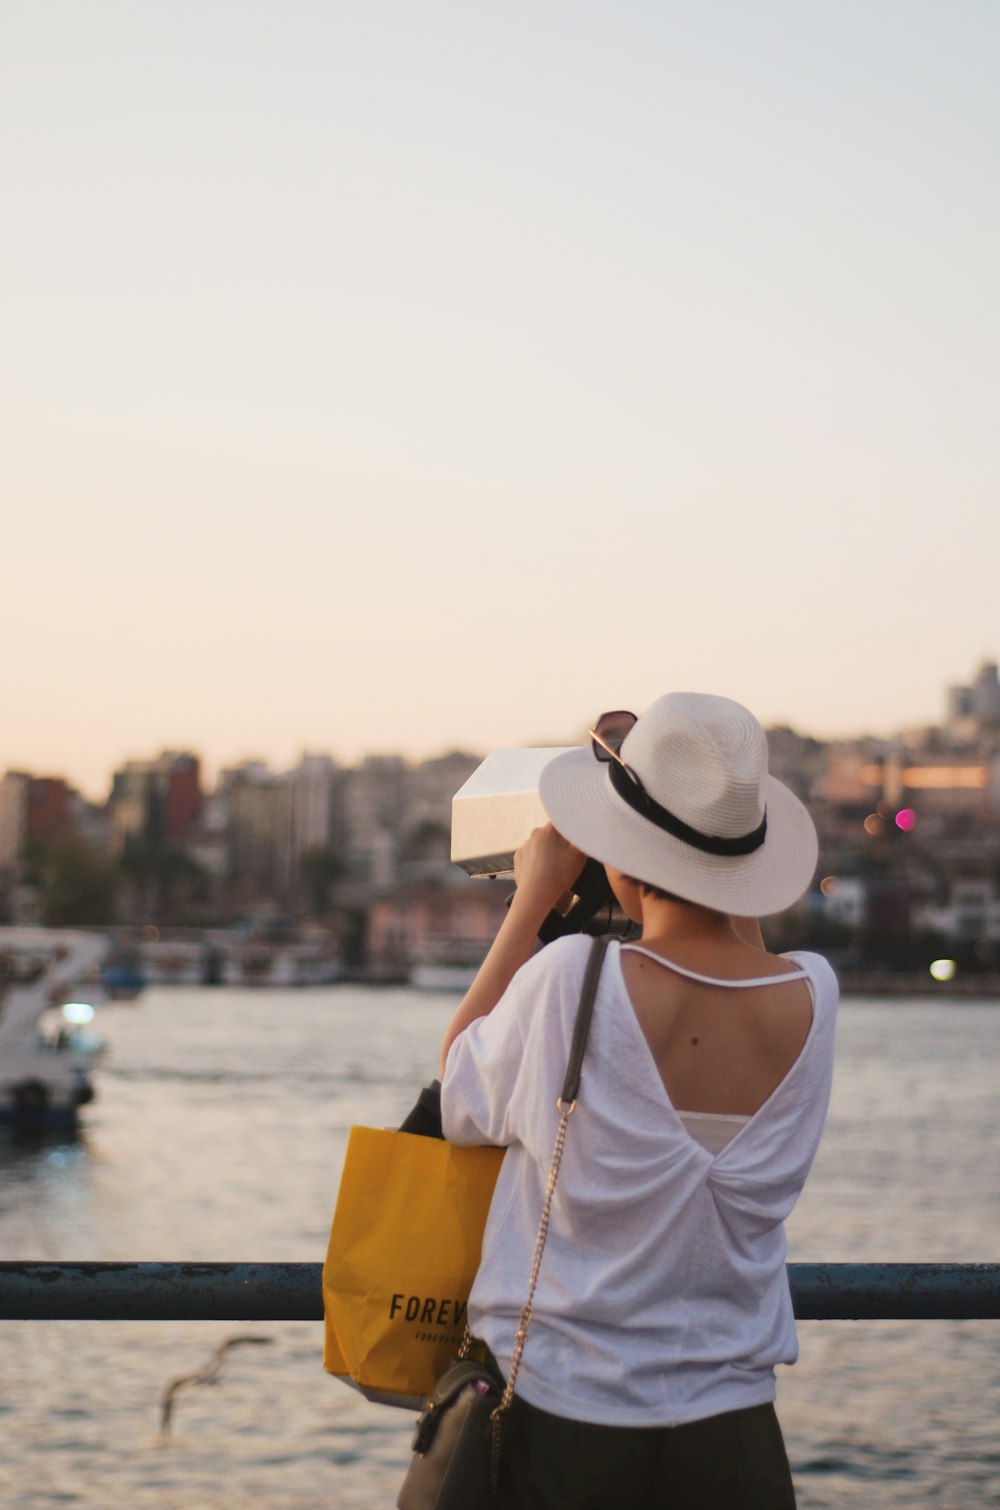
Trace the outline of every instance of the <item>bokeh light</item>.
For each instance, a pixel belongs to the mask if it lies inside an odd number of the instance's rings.
[[[904,808],[895,814],[895,822],[897,827],[904,832],[909,832],[915,828],[917,821],[917,816],[915,812],[912,808]]]
[[[66,1022],[77,1025],[85,1024],[92,1021],[95,1015],[93,1006],[84,1002],[70,1002],[63,1005],[62,1010],[62,1015]]]
[[[868,815],[864,821],[864,830],[872,837],[876,837],[882,834],[885,826],[881,817],[876,812]]]
[[[943,982],[951,981],[956,973],[957,968],[955,960],[942,958],[932,962],[929,968],[930,973],[935,980]]]
[[[822,894],[828,897],[834,894],[838,887],[838,878],[834,876],[826,876],[821,880],[819,888]]]

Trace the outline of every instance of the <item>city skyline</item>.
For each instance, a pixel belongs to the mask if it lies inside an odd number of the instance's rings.
[[[273,758],[260,751],[246,752],[233,759],[213,760],[206,752],[177,740],[155,741],[147,750],[115,755],[101,777],[90,783],[77,779],[68,767],[43,767],[0,762],[0,777],[7,771],[22,771],[36,778],[63,780],[91,802],[102,803],[109,797],[115,774],[132,765],[156,764],[165,755],[192,755],[198,761],[206,792],[215,789],[223,773],[260,764],[276,775],[290,773],[309,760],[330,758],[339,769],[358,769],[367,759],[399,759],[414,766],[459,754],[483,757],[492,749],[515,745],[541,745],[557,747],[584,742],[587,733],[583,727],[544,739],[526,739],[480,745],[467,741],[425,750],[408,751],[400,748],[362,749],[350,759],[336,749],[306,748],[289,743],[287,748],[295,751],[286,758]],[[961,711],[950,706],[956,694],[965,693],[975,699],[974,687],[978,684],[989,706],[987,721],[991,723],[997,718],[998,677],[995,661],[984,658],[964,682],[954,681],[940,692],[939,716],[923,720],[909,720],[894,730],[861,729],[838,731],[826,734],[784,721],[765,721],[766,729],[791,728],[796,734],[825,744],[869,739],[892,741],[908,732],[945,727]]]
[[[2,447],[0,451],[0,764],[60,772],[97,796],[115,762],[172,744],[199,751],[210,771],[255,755],[287,768],[304,748],[350,763],[380,749],[410,756],[575,738],[601,708],[644,705],[671,688],[722,692],[748,705],[765,725],[787,724],[820,737],[883,734],[941,717],[945,689],[996,651],[1000,468],[993,400],[1000,317],[993,291],[1000,244],[995,171],[1000,139],[993,62],[1000,47],[1000,11],[981,0],[950,10],[895,1],[804,7],[791,1],[529,6],[299,0],[290,7],[14,3],[0,53],[6,228],[0,263]]]

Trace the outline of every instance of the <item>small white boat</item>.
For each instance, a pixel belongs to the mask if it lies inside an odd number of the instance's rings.
[[[340,979],[343,971],[338,948],[328,939],[303,938],[274,941],[260,935],[247,935],[231,930],[214,930],[196,938],[168,938],[142,942],[138,950],[139,969],[145,985],[198,986],[209,985],[277,987],[327,985]]]
[[[338,950],[326,943],[322,944],[306,940],[271,943],[264,939],[251,937],[246,939],[228,939],[217,946],[221,961],[221,978],[224,985],[281,987],[317,986],[335,983],[341,978],[342,968]]]
[[[146,985],[195,986],[206,984],[210,978],[211,962],[209,944],[203,939],[166,940],[146,941],[139,950],[140,969]]]
[[[94,1098],[90,1067],[103,1048],[100,1040],[91,1029],[95,1004],[105,999],[99,968],[110,947],[104,936],[84,932],[0,926],[0,1124],[21,1127],[73,1126],[80,1107]]]

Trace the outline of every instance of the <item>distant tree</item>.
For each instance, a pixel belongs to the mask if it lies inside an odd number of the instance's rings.
[[[82,837],[69,837],[49,844],[32,846],[26,858],[26,878],[38,887],[41,897],[43,919],[47,926],[107,926],[115,921],[118,876],[113,862],[94,850]]]
[[[301,859],[301,874],[308,896],[310,909],[315,916],[323,916],[331,910],[332,888],[344,873],[343,863],[335,851],[326,846],[316,846],[305,851]]]
[[[447,864],[450,860],[450,828],[436,819],[424,819],[410,832],[406,835],[400,847],[399,857],[402,862],[426,862]]]
[[[122,873],[134,893],[133,904],[145,918],[168,921],[196,910],[210,892],[210,878],[207,872],[183,850],[176,847],[130,839],[127,843],[120,864]]]

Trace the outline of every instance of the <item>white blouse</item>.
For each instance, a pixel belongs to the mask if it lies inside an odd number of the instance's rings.
[[[675,1424],[774,1399],[774,1365],[795,1361],[797,1344],[786,1272],[784,1222],[804,1183],[819,1141],[830,1092],[838,985],[828,964],[816,954],[789,955],[798,970],[774,978],[775,984],[805,977],[813,996],[813,1024],[799,1057],[762,1107],[736,1127],[732,1119],[680,1113],[672,1106],[625,989],[618,947],[608,951],[599,983],[578,1100],[569,1127],[518,1389],[527,1401],[556,1414],[585,1421],[638,1426]],[[590,940],[576,935],[547,946],[520,970],[494,1011],[465,1029],[450,1049],[442,1089],[444,1131],[456,1143],[492,1143],[507,1147],[485,1232],[482,1261],[469,1303],[470,1324],[506,1368],[523,1303],[558,1118],[555,1102],[564,1076]],[[690,1118],[706,1137],[692,1136]]]

